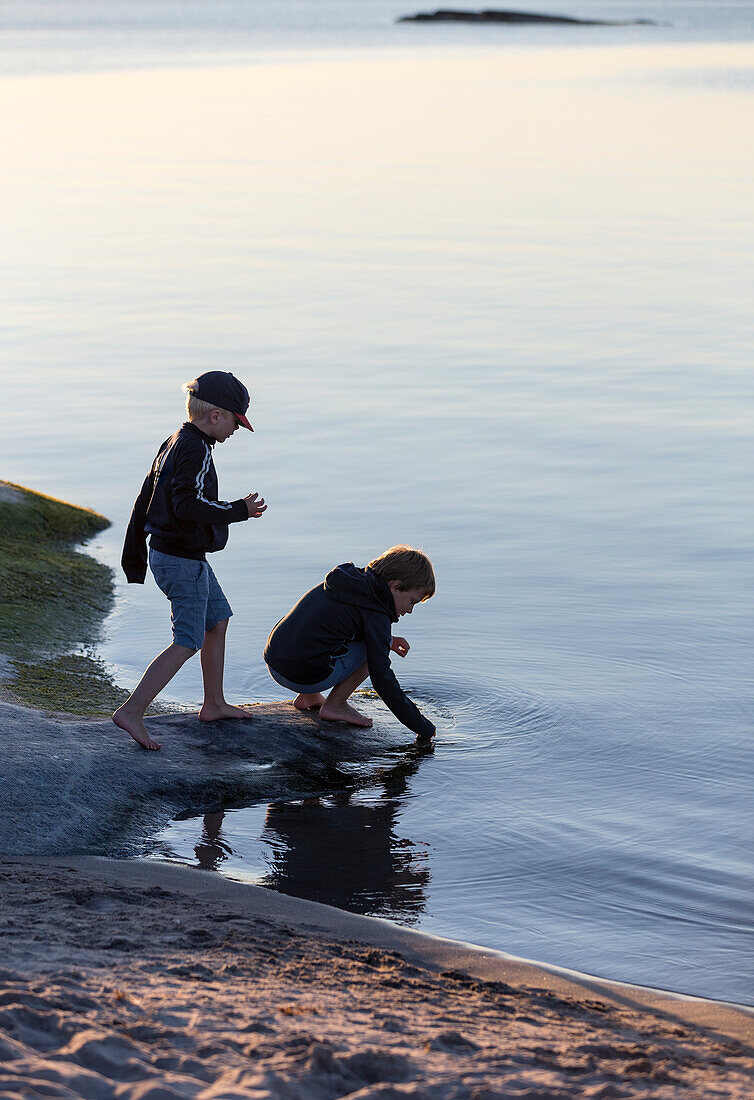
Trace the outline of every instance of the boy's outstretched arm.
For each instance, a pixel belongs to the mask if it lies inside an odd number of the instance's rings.
[[[435,727],[428,719],[424,717],[414,703],[406,696],[390,666],[389,655],[391,644],[390,624],[386,617],[379,616],[366,618],[364,622],[364,638],[366,646],[368,667],[372,686],[399,721],[418,736],[424,738],[433,737],[436,731]]]
[[[181,439],[174,453],[174,463],[172,487],[172,498],[175,514],[180,522],[214,525],[245,521],[250,517],[245,498],[230,502],[210,499],[205,493],[205,483],[211,462],[209,448],[198,439]]]

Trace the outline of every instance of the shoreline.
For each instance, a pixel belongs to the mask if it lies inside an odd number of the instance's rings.
[[[425,938],[438,944],[442,944],[491,960],[496,959],[505,965],[526,967],[539,974],[545,973],[594,991],[604,990],[607,997],[612,990],[618,995],[635,995],[640,1002],[653,1003],[662,1000],[685,1002],[734,1010],[752,1018],[752,1025],[744,1025],[744,1034],[747,1040],[754,1042],[754,1004],[739,1002],[610,978],[540,960],[508,953],[502,949],[490,947],[450,936],[444,936],[419,928],[413,928],[386,917],[359,914],[333,905],[299,897],[261,886],[220,870],[209,870],[177,860],[137,857],[132,859],[112,861],[164,867],[218,876],[221,880],[253,889],[260,889],[282,898],[318,906],[350,918],[375,922]],[[90,857],[105,860],[110,857]]]
[[[247,804],[316,793],[304,783],[300,772],[305,760],[313,784],[322,794],[323,770],[343,760],[362,764],[386,745],[378,730],[352,745],[347,730],[328,730],[325,739],[315,719],[284,704],[248,704],[249,721],[213,723],[213,753],[206,755],[206,730],[193,713],[178,713],[151,718],[167,739],[166,752],[147,756],[107,719],[81,717],[0,701],[0,718],[6,741],[5,778],[35,774],[24,782],[19,797],[11,791],[7,807],[16,846],[6,847],[6,861],[35,864],[82,861],[103,867],[165,868],[165,874],[209,873],[232,889],[258,891],[280,900],[281,907],[295,903],[320,905],[243,881],[230,875],[160,858],[146,859],[142,854],[147,837],[166,820],[191,808],[208,810],[220,800]],[[419,936],[510,965],[522,966],[591,988],[620,991],[650,1005],[660,998],[734,1009],[750,1016],[754,1025],[754,1006],[612,979],[542,961],[511,955],[502,949],[436,935],[378,917],[364,917],[326,904],[323,908],[341,915],[345,921],[381,923],[406,935]],[[398,770],[415,767],[416,745],[395,745]],[[52,761],[33,763],[42,745],[53,741],[58,745]],[[88,789],[83,800],[73,793],[85,785]],[[67,731],[72,737],[67,749],[63,739]]]
[[[201,868],[160,859],[113,860],[108,857],[73,857],[73,861],[62,856],[50,861],[51,865],[72,865],[82,872],[105,870],[105,874],[118,876],[117,868],[125,863],[136,868],[133,881],[142,881],[151,877],[150,870],[154,866],[165,869],[165,879],[178,884],[184,874],[208,875],[255,894],[254,907],[259,906],[267,912],[278,910],[278,916],[291,922],[304,924],[309,918],[316,919],[318,929],[333,932],[347,928],[348,936],[385,947],[410,949],[427,964],[432,960],[463,956],[468,966],[479,976],[495,972],[499,966],[510,976],[512,972],[517,979],[551,981],[553,988],[559,987],[570,992],[576,987],[618,1002],[625,1002],[633,998],[637,1006],[668,1009],[676,1002],[687,1005],[692,1016],[705,1021],[717,1011],[731,1011],[730,1024],[740,1031],[739,1039],[754,1043],[754,1006],[610,979],[560,966],[509,954],[505,951],[408,927],[388,918],[356,914],[330,905],[286,894]],[[221,889],[206,892],[230,900],[232,894]],[[265,900],[268,895],[282,900],[279,905]],[[192,894],[187,878],[181,888]],[[377,935],[379,925],[384,929]]]

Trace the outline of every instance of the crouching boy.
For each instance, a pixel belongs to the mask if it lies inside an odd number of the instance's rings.
[[[403,692],[390,666],[390,650],[404,657],[410,648],[406,639],[391,636],[391,625],[435,593],[435,579],[431,562],[421,551],[405,546],[392,547],[362,569],[349,562],[329,571],[323,583],[308,591],[272,630],[263,655],[271,675],[278,684],[297,694],[293,704],[299,709],[319,708],[320,718],[369,728],[373,722],[347,703],[350,696],[369,675],[373,687],[395,716],[416,735],[425,739],[434,736],[435,727]],[[326,699],[321,692],[331,689]]]

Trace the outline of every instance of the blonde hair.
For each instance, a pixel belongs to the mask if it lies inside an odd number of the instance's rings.
[[[193,394],[190,389],[195,383],[193,382],[186,382],[181,388],[186,395],[186,411],[189,421],[195,421],[204,419],[207,415],[215,409],[220,407],[200,399]]]
[[[436,587],[433,568],[430,560],[423,552],[405,545],[397,545],[387,550],[369,563],[368,567],[383,577],[386,582],[398,581],[403,590],[416,589],[423,591],[422,602],[434,595]]]

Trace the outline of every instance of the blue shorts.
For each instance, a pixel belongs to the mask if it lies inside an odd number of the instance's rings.
[[[233,614],[211,567],[206,561],[198,561],[166,554],[149,547],[149,565],[158,586],[171,602],[171,624],[174,643],[196,650],[202,649],[205,634]]]
[[[303,694],[313,694],[323,691],[343,682],[367,661],[366,646],[363,641],[353,641],[348,646],[346,654],[334,658],[334,666],[331,672],[324,680],[311,684],[304,684],[291,681],[274,670],[268,664],[268,670],[272,678],[281,686],[295,692]]]

